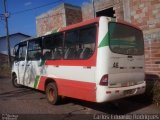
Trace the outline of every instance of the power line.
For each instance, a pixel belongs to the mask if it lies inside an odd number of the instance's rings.
[[[19,14],[30,11],[44,7],[54,4],[61,2],[63,2],[63,0],[57,0],[57,1],[49,3],[36,7],[32,8],[19,11],[11,13],[11,15]]]

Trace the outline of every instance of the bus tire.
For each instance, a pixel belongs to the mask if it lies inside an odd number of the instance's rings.
[[[45,92],[46,92],[46,96],[49,103],[53,105],[57,104],[59,102],[60,96],[58,95],[58,91],[57,87],[55,83],[51,82],[52,83],[47,84]]]
[[[12,85],[17,88],[20,88],[22,86],[17,83],[17,77],[18,76],[14,75],[12,77]]]

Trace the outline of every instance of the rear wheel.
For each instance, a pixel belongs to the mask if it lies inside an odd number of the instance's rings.
[[[59,97],[58,92],[56,84],[52,82],[52,83],[47,84],[46,89],[46,96],[49,103],[53,104],[53,105],[58,103],[60,98],[60,95]]]
[[[12,82],[13,86],[17,88],[21,87],[22,86],[18,84],[17,81],[17,77],[18,76],[14,75],[12,77]]]

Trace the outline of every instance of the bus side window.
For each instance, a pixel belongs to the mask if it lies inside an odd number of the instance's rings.
[[[76,57],[77,53],[77,49],[76,46],[78,43],[78,30],[74,30],[72,31],[66,32],[65,41],[64,59],[70,59],[68,60],[78,59]]]
[[[45,60],[47,59],[58,60],[62,58],[62,55],[63,51],[62,53],[63,39],[63,34],[59,33],[61,34],[56,34],[48,36],[45,38],[44,37],[43,44],[44,42],[43,51],[43,55]]]
[[[24,47],[20,47],[19,52],[19,60],[21,61],[25,60],[26,50],[26,46],[22,46]]]
[[[29,40],[28,54],[27,59],[30,60],[40,60],[42,57],[42,39],[40,38],[36,38],[38,39],[34,39],[30,41]]]
[[[88,59],[92,56],[94,51],[95,51],[96,35],[96,27],[95,25],[91,25],[89,26],[88,26],[84,28],[80,28],[79,30],[77,29],[72,31],[66,32],[65,41],[65,50],[64,59],[76,59],[74,60],[83,59]]]
[[[79,36],[79,43],[82,44],[83,48],[83,50],[79,57],[81,59],[86,59],[90,58],[95,50],[96,36],[96,27],[97,26],[93,25],[82,29],[80,29]]]
[[[26,56],[27,44],[26,42],[22,43],[19,44],[15,54],[15,60],[18,61],[24,61]]]

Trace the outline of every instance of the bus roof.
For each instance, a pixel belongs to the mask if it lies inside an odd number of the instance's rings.
[[[82,22],[67,26],[67,27],[60,28],[58,32],[61,32],[76,28],[90,24],[99,22],[100,17],[96,17],[96,18],[84,21],[82,21]],[[140,28],[135,25],[130,23],[123,20],[119,20],[115,21],[115,22],[127,25],[135,28],[141,30]],[[108,18],[110,17],[105,17]],[[102,17],[104,17],[103,15]]]
[[[31,40],[36,39],[41,39],[46,36],[49,36],[60,33],[61,32],[62,32],[76,28],[91,24],[96,23],[98,23],[100,18],[101,17],[97,17],[93,19],[91,19],[84,21],[74,24],[70,25],[66,27],[60,28],[57,32],[46,35],[41,36],[37,37],[32,37],[22,40],[20,43],[22,42]],[[135,25],[130,23],[123,20],[118,20],[115,22],[120,23],[121,23],[135,28],[141,30],[140,28]]]
[[[119,23],[133,27],[139,30],[141,30],[139,27],[126,21],[122,20],[117,20],[117,23]]]
[[[68,26],[60,29],[58,32],[62,32],[68,30],[76,28],[90,24],[95,23],[97,23],[99,21],[99,17],[97,17],[97,18],[84,21],[82,21],[82,22],[71,25]]]

